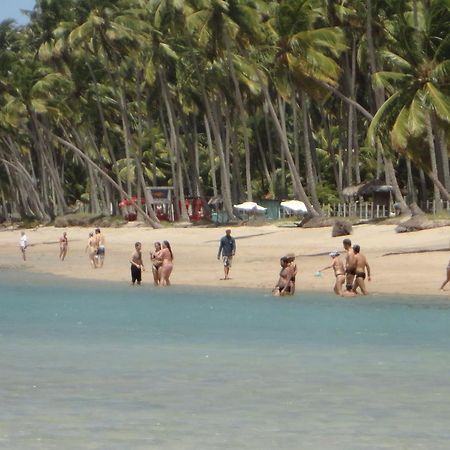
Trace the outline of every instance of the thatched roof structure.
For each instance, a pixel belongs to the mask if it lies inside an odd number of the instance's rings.
[[[375,179],[370,181],[366,181],[356,185],[349,186],[343,189],[343,195],[348,198],[360,197],[364,197],[372,195],[375,193],[380,193],[384,192],[388,193],[393,191],[393,186],[384,184],[379,180]]]

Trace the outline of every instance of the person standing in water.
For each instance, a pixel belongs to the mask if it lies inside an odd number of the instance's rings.
[[[97,261],[96,266],[100,268],[102,268],[104,263],[105,253],[105,238],[100,229],[101,228],[97,228],[95,231],[96,247],[97,248],[96,253],[96,259]]]
[[[170,282],[169,278],[173,269],[173,254],[169,241],[163,241],[161,250],[155,253],[156,258],[162,261],[161,267],[159,268],[160,278],[159,282],[161,286],[170,286]]]
[[[298,271],[297,266],[295,260],[295,254],[293,253],[289,253],[286,255],[287,261],[288,259],[288,264],[291,269],[292,273],[291,284],[291,292],[292,296],[295,292],[296,286],[296,276]]]
[[[352,246],[351,240],[347,238],[343,240],[343,246],[346,253],[345,264],[346,290],[350,292],[352,290],[355,278],[356,271],[355,262],[355,257],[354,252]]]
[[[26,250],[28,246],[28,242],[27,237],[24,231],[21,232],[20,244],[20,248],[23,260],[24,261],[26,261]]]
[[[280,258],[280,262],[281,270],[279,275],[279,279],[276,285],[272,291],[274,296],[280,296],[293,295],[294,291],[293,292],[292,279],[294,274],[292,268],[289,264],[289,259],[285,256]]]
[[[226,229],[226,234],[221,238],[217,257],[218,261],[222,255],[224,269],[224,276],[223,280],[229,280],[229,272],[232,265],[232,261],[234,254],[235,256],[236,248],[235,239],[231,235],[231,229]]]
[[[60,252],[59,257],[61,261],[65,261],[64,260],[67,254],[68,248],[68,241],[67,234],[65,231],[61,237],[60,236],[59,242],[60,248]]]
[[[140,242],[135,242],[135,250],[132,255],[130,260],[131,266],[131,278],[133,287],[136,282],[139,287],[141,285],[142,277],[142,271],[145,270],[142,257],[142,250],[141,252],[142,247]]]
[[[154,245],[154,251],[150,253],[150,257],[152,264],[152,270],[154,282],[154,286],[158,286],[160,283],[161,274],[160,273],[160,269],[162,265],[162,259],[158,258],[156,255],[160,252],[162,248],[160,242],[155,242]]]
[[[334,251],[329,254],[332,259],[332,263],[328,266],[327,266],[317,272],[321,272],[328,269],[333,268],[335,277],[334,291],[337,295],[342,296],[344,295],[343,291],[343,287],[346,279],[345,275],[345,271],[344,264],[340,257],[340,253],[338,251]]]
[[[356,295],[357,291],[358,286],[364,296],[368,294],[365,284],[366,272],[367,269],[367,277],[370,282],[371,280],[371,276],[370,267],[365,256],[360,253],[360,246],[356,244],[353,245],[353,249],[355,261],[355,278],[354,285],[352,290]]]

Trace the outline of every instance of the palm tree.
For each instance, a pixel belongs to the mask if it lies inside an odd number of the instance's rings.
[[[394,148],[405,153],[418,164],[425,168],[435,187],[435,200],[439,206],[440,195],[450,201],[450,195],[446,187],[439,179],[435,141],[438,133],[450,125],[450,91],[448,83],[450,75],[450,67],[448,30],[450,23],[450,10],[443,0],[432,0],[428,8],[421,10],[421,19],[416,24],[405,14],[400,14],[395,34],[395,49],[385,51],[384,55],[392,70],[377,72],[374,76],[374,84],[387,90],[390,96],[376,114],[370,128],[370,136],[372,141],[377,133],[382,135],[385,130],[390,132],[391,142]],[[448,168],[447,147],[444,143],[445,155],[445,162]],[[423,147],[418,143],[427,143],[428,152],[423,152]]]

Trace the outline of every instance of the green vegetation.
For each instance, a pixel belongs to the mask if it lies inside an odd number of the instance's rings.
[[[184,198],[222,196],[224,210],[233,218],[233,203],[261,198],[296,198],[304,201],[312,215],[321,215],[321,204],[340,200],[345,186],[376,178],[393,185],[395,198],[406,211],[411,201],[450,200],[450,176],[448,156],[450,129],[450,4],[448,0],[267,0],[38,0],[29,24],[21,28],[10,22],[0,23],[0,208],[43,221],[78,210],[82,202],[92,215],[108,214],[111,202],[116,206],[120,198],[145,197],[145,185],[173,185],[180,219],[187,220]],[[160,225],[151,207],[147,219],[155,228]]]

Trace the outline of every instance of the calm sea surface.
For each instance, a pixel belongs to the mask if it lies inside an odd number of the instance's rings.
[[[156,289],[57,280],[27,273],[0,273],[0,449],[75,449],[179,449],[183,450],[246,449],[419,449],[434,450],[450,448],[450,304],[435,298],[416,299],[375,297],[345,300],[318,294],[301,294],[291,300],[275,299],[262,292],[182,288]]]

